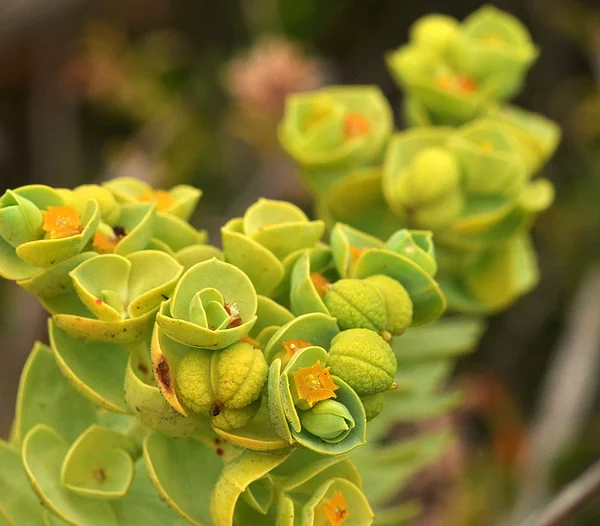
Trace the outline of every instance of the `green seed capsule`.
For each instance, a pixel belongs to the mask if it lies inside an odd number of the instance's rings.
[[[256,411],[246,409],[259,398],[267,378],[268,368],[262,352],[249,344],[238,342],[221,351],[195,350],[186,355],[181,361],[176,374],[177,386],[182,402],[194,412],[208,414],[213,420],[213,424],[219,427],[239,427],[251,419]]]
[[[352,329],[340,333],[333,339],[327,364],[330,368],[331,374],[338,376],[348,383],[359,396],[368,396],[388,390],[392,385],[397,366],[396,359],[388,343],[375,332],[364,329]]]
[[[365,412],[367,421],[371,421],[380,414],[383,409],[385,402],[385,397],[384,393],[377,393],[369,396],[365,396],[361,398]]]
[[[363,328],[378,332],[385,330],[386,324],[386,306],[384,298],[376,288],[363,280],[355,279],[343,279],[333,284],[323,299],[332,316],[336,318],[341,329]]]
[[[378,290],[384,299],[386,306],[387,321],[386,330],[393,335],[400,335],[409,327],[412,321],[413,309],[413,305],[410,297],[407,291],[399,282],[394,279],[384,275],[376,275],[366,278],[364,281],[373,286]]]

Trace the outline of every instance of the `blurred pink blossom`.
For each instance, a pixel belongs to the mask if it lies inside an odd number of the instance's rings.
[[[223,83],[226,89],[233,97],[236,104],[254,113],[261,113],[268,117],[278,120],[283,114],[285,99],[289,94],[318,88],[324,84],[324,70],[321,61],[306,56],[298,45],[281,37],[266,37],[244,54],[232,60],[225,72]]]

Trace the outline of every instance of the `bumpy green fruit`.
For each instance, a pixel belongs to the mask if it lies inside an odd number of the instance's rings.
[[[355,279],[342,279],[334,284],[324,297],[323,301],[333,317],[337,318],[338,324],[342,330],[357,328],[363,328],[379,332],[385,330],[386,324],[386,309],[385,300],[377,289],[363,280]]]
[[[413,309],[413,305],[410,296],[404,287],[397,281],[385,275],[377,275],[366,278],[364,281],[375,287],[380,293],[384,299],[386,306],[387,321],[386,330],[393,335],[399,335],[403,333],[405,329],[409,327],[412,321]]]
[[[259,398],[267,378],[268,368],[262,352],[247,343],[238,342],[221,351],[195,350],[189,353],[181,360],[176,374],[177,386],[182,402],[196,413],[208,413],[213,418],[213,424],[219,426],[219,423],[227,423],[228,427],[237,427],[242,422],[247,423],[249,414],[253,411],[245,409]]]
[[[385,397],[383,393],[377,393],[372,395],[363,397],[361,399],[365,412],[367,421],[371,421],[380,414],[383,409],[385,402]]]
[[[223,430],[227,430],[244,427],[246,425],[256,416],[261,404],[261,400],[259,399],[254,402],[242,408],[234,408],[224,407],[218,415],[212,417],[212,425]]]
[[[352,329],[340,333],[333,339],[327,364],[332,375],[338,376],[348,383],[359,396],[366,396],[386,391],[391,387],[397,367],[397,362],[389,344],[373,331],[362,329]]]

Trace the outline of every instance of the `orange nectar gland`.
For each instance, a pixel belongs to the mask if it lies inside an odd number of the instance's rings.
[[[285,341],[284,340],[283,345],[287,353],[287,357],[290,358],[299,350],[312,346],[312,344],[306,341],[297,339]]]
[[[324,276],[319,273],[310,273],[310,278],[318,293],[323,298],[331,288],[331,284],[329,280],[327,280]]]
[[[296,371],[291,373],[293,376],[297,392],[299,399],[305,400],[311,408],[316,402],[332,398],[336,398],[335,390],[339,389],[332,379],[329,371],[329,367],[323,369],[320,360],[313,365],[308,367],[300,368]]]
[[[351,256],[353,261],[357,261],[364,251],[366,249],[362,249],[355,247],[351,246],[350,249]]]
[[[71,206],[59,206],[55,207],[51,206],[43,213],[44,217],[43,230],[47,233],[46,237],[50,239],[56,239],[68,237],[82,233],[83,227],[80,222],[80,212]]]
[[[436,77],[436,83],[438,87],[446,91],[452,91],[464,94],[470,94],[476,90],[476,84],[470,77],[461,74],[457,75],[443,74]]]
[[[141,202],[154,202],[158,211],[162,211],[168,208],[173,204],[175,200],[172,195],[168,192],[164,190],[157,190],[149,189],[136,198]]]
[[[369,120],[365,115],[354,113],[350,113],[345,117],[344,124],[344,134],[346,139],[351,139],[363,136],[369,133],[371,125]]]
[[[341,492],[335,492],[332,498],[325,503],[324,508],[326,514],[329,521],[332,526],[340,526],[349,516],[348,505]]]

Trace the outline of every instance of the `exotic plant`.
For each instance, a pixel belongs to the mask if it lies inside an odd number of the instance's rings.
[[[36,343],[21,377],[14,425],[9,442],[0,444],[0,520],[9,524],[135,525],[140,524],[360,526],[398,524],[418,514],[418,503],[389,504],[412,475],[442,454],[452,437],[437,431],[398,442],[389,439],[393,425],[440,416],[460,403],[460,393],[441,390],[457,356],[473,350],[483,327],[480,319],[454,316],[437,321],[449,306],[460,312],[487,312],[502,308],[535,284],[535,256],[526,236],[533,217],[553,200],[550,182],[530,179],[555,148],[557,131],[542,118],[491,107],[514,91],[531,59],[531,47],[517,22],[494,11],[483,11],[462,25],[437,17],[417,23],[410,46],[441,61],[460,56],[466,72],[499,89],[485,99],[475,93],[478,119],[458,128],[430,126],[393,134],[391,109],[376,87],[337,87],[292,97],[280,132],[283,144],[299,164],[316,197],[321,220],[312,221],[292,203],[261,199],[222,227],[223,250],[206,244],[206,236],[188,223],[201,192],[184,184],[165,192],[128,177],[69,190],[36,185],[10,190],[0,199],[0,274],[36,295],[49,314],[49,346]],[[431,123],[439,124],[444,114],[430,109],[437,90],[411,92],[412,105],[431,112]],[[490,50],[482,27],[500,34],[500,51]]]

